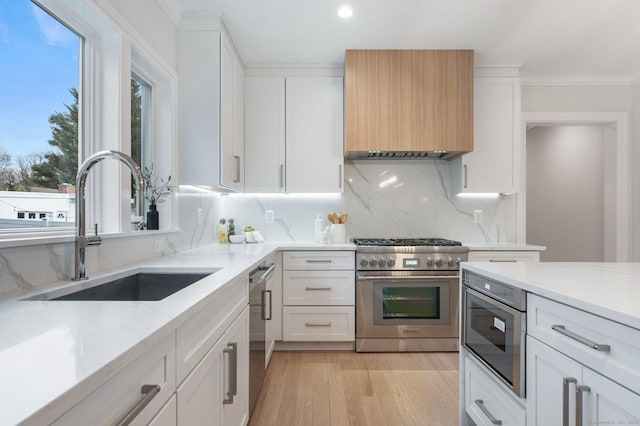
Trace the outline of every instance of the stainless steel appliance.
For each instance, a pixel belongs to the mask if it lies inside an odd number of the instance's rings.
[[[249,410],[251,415],[255,406],[265,374],[266,362],[265,363],[266,347],[265,343],[266,333],[266,321],[271,320],[271,308],[272,304],[271,291],[267,289],[267,282],[274,273],[276,266],[274,263],[269,266],[261,266],[251,272],[249,282],[250,325],[249,358]]]
[[[488,371],[500,380],[519,397],[525,397],[526,293],[522,290],[465,270],[462,277],[462,345],[486,367]]]
[[[355,239],[357,270],[356,295],[356,352],[392,352],[457,351],[459,332],[459,263],[467,260],[468,248],[455,241],[430,238],[410,239]]]

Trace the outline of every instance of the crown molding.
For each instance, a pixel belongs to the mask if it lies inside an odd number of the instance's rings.
[[[621,73],[520,73],[522,86],[596,86],[629,86],[640,80],[640,75],[633,75]]]
[[[174,24],[176,27],[179,23],[183,11],[182,7],[176,1],[166,0],[157,0],[158,3],[165,12],[166,14]]]

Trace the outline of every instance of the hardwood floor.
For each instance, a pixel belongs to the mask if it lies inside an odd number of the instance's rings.
[[[414,425],[419,426],[458,425],[458,353],[383,353],[327,352],[274,352],[249,426],[300,426],[304,425],[325,426],[359,425],[390,426]]]

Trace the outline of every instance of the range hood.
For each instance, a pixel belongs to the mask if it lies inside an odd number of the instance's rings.
[[[473,50],[347,50],[345,57],[345,159],[437,159],[450,160],[473,150]]]

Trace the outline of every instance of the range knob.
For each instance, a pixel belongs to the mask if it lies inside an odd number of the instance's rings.
[[[459,266],[462,261],[462,260],[459,256],[456,260],[456,265]]]
[[[447,262],[448,266],[453,267],[454,265],[454,260],[450,257],[449,257]]]
[[[381,269],[382,268],[385,266],[386,262],[386,260],[385,259],[381,259],[379,260],[378,261],[378,265]]]
[[[362,267],[366,267],[369,263],[367,259],[366,258],[362,258],[360,261],[360,266]]]
[[[390,267],[394,267],[396,263],[395,259],[390,259],[388,260],[387,261],[387,265]]]
[[[439,267],[442,266],[443,262],[441,258],[436,258],[435,262],[435,266]]]
[[[432,259],[430,258],[432,257],[428,257],[426,261],[426,265],[429,267],[433,266],[433,262],[434,263]]]
[[[373,258],[369,260],[369,265],[373,267],[375,267],[377,264],[377,260]]]

